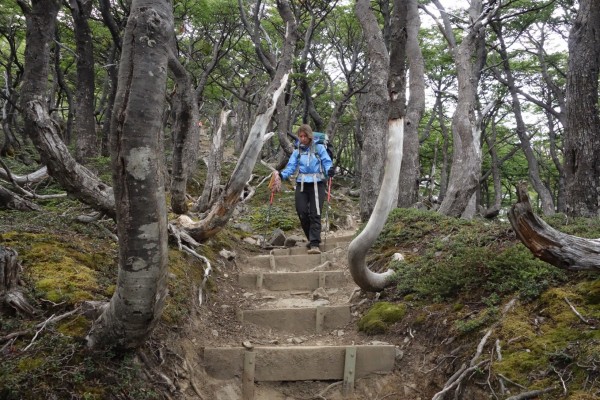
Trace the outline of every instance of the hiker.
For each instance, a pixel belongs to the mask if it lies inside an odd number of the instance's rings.
[[[333,163],[324,144],[313,143],[313,132],[309,124],[302,124],[297,132],[299,146],[292,153],[286,166],[283,170],[273,172],[279,175],[281,179],[288,179],[298,170],[299,172],[296,179],[295,204],[297,213],[303,230],[308,240],[308,254],[320,254],[319,246],[321,241],[321,213],[326,193],[325,180],[334,176]]]

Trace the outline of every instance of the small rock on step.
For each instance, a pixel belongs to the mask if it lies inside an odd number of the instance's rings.
[[[329,295],[327,293],[324,288],[320,287],[313,291],[312,296],[313,300],[323,299],[327,300],[329,299]]]
[[[237,254],[235,252],[223,249],[219,252],[219,255],[229,261],[234,260],[237,256]]]
[[[285,234],[282,230],[278,228],[272,234],[268,242],[272,245],[275,246],[283,246],[286,240]]]

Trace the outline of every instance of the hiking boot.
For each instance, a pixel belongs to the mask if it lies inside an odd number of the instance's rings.
[[[312,247],[306,252],[309,254],[320,254],[321,252],[319,248],[320,247]]]

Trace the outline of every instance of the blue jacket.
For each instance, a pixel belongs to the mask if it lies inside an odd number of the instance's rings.
[[[299,172],[296,182],[301,182],[303,177],[305,182],[314,182],[315,177],[317,181],[324,180],[327,173],[333,165],[332,161],[328,154],[324,145],[320,144],[315,144],[312,152],[309,146],[305,146],[301,145],[293,151],[285,168],[280,173],[281,179],[287,179],[294,174],[298,168]]]

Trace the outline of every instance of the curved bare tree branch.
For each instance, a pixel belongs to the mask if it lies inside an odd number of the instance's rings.
[[[365,257],[367,252],[377,238],[383,228],[388,216],[396,201],[396,194],[402,159],[404,132],[404,118],[389,121],[389,134],[387,148],[387,156],[381,189],[372,213],[363,231],[350,243],[348,253],[348,263],[351,274],[356,284],[365,291],[380,291],[392,284],[391,278],[394,272],[390,269],[384,273],[376,273],[369,270],[366,266]]]

